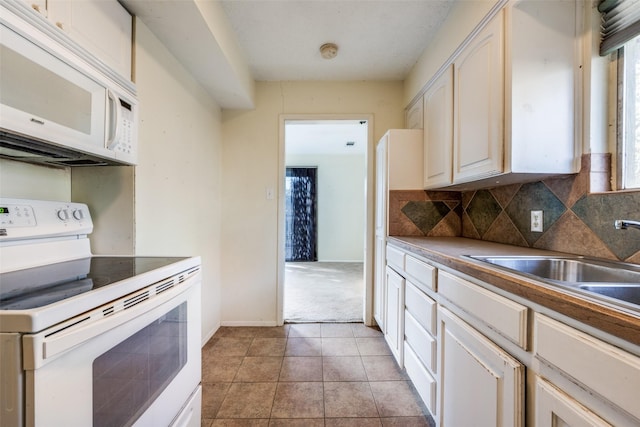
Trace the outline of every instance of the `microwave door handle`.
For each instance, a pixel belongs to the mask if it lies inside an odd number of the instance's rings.
[[[111,121],[110,123],[109,130],[111,130],[112,126],[110,126],[115,124],[113,134],[111,138],[107,140],[106,148],[112,151],[119,142],[119,138],[121,129],[121,110],[119,106],[119,99],[112,90],[107,89],[107,94],[108,98],[111,102],[112,106],[112,114],[109,115]]]

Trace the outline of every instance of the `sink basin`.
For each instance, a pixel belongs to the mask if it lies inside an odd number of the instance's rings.
[[[640,306],[640,284],[631,284],[607,285],[593,284],[595,285],[583,285],[579,286],[580,289],[595,293],[612,298],[632,303]]]
[[[491,264],[498,267],[522,274],[544,282],[558,285],[578,291],[640,306],[640,266],[622,262],[599,260],[578,256],[574,257],[514,256],[466,256],[464,257]]]
[[[612,261],[591,260],[580,257],[571,258],[559,257],[520,257],[500,256],[492,257],[470,256],[475,259],[512,270],[545,279],[555,281],[575,283],[631,283],[640,284],[640,268],[635,268],[629,264]]]

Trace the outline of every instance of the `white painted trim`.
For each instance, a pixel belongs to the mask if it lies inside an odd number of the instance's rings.
[[[285,158],[285,120],[367,120],[368,128],[368,141],[366,155],[366,186],[365,192],[366,214],[364,236],[365,240],[364,249],[364,283],[365,289],[363,305],[363,318],[365,325],[370,326],[374,324],[373,315],[373,298],[374,228],[375,160],[375,142],[373,138],[374,120],[373,114],[280,114],[279,119],[278,187],[278,197],[277,256],[277,287],[276,312],[277,325],[284,325],[284,276],[285,258],[284,249],[285,245],[284,236],[285,212],[284,198],[285,172],[286,165]]]
[[[219,328],[219,326],[218,326],[209,333],[205,335],[202,339],[201,343],[201,347],[204,347],[211,339],[215,334]]]
[[[223,321],[220,326],[235,327],[271,327],[278,326],[275,321]]]

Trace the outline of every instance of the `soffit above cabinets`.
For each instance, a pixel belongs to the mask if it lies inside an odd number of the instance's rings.
[[[440,27],[456,0],[375,0],[367,1],[345,0],[221,0],[119,0],[127,9],[139,18],[208,91],[222,108],[253,108],[254,81],[395,81],[404,80]],[[319,50],[321,45],[328,42],[335,43],[338,48],[337,57],[324,60]]]
[[[237,109],[249,109],[254,107],[254,81],[245,60],[230,28],[225,14],[218,1],[204,0],[176,0],[160,1],[138,0],[121,0],[122,4],[133,14],[143,22],[179,61],[209,93],[222,108]]]

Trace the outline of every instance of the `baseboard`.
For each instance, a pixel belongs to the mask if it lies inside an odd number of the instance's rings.
[[[272,321],[225,321],[221,322],[221,326],[237,327],[248,326],[271,327],[277,326],[277,322],[274,320]]]
[[[201,344],[201,347],[204,347],[215,334],[219,328],[220,327],[216,327],[209,333],[205,336]]]
[[[362,260],[319,260],[315,262],[324,263],[322,262],[331,263],[364,263],[364,261]],[[290,262],[293,263],[295,262]]]

